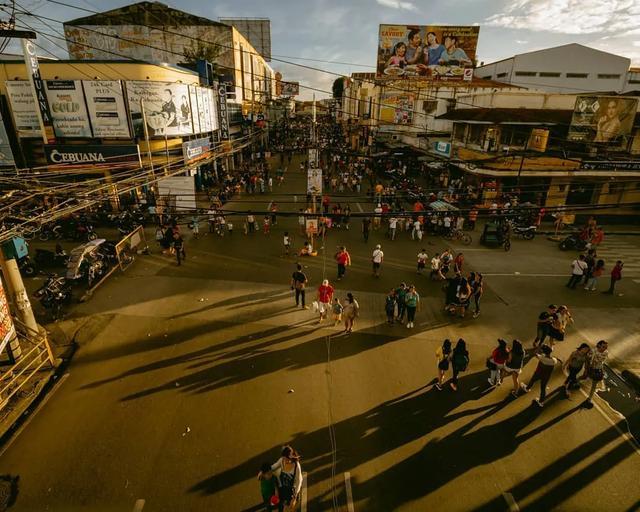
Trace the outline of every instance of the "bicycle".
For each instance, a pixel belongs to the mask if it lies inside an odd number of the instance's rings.
[[[470,245],[472,242],[472,237],[466,233],[461,230],[454,229],[446,233],[442,236],[447,240],[456,240],[461,241],[465,245]]]

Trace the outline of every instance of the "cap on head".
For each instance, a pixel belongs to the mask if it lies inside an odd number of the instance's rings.
[[[379,243],[377,246],[376,244],[376,249],[380,249],[381,247],[381,246]]]

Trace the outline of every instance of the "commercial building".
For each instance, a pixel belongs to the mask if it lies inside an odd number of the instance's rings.
[[[476,77],[530,89],[564,93],[597,92],[624,92],[640,88],[640,70],[630,67],[630,59],[575,43],[520,54],[488,64],[482,64],[475,69],[474,73]]]

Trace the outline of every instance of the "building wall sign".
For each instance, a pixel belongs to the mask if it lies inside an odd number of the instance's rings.
[[[226,84],[222,83],[218,84],[219,108],[219,116],[220,136],[220,140],[229,140],[229,127],[228,110],[226,94]]]
[[[194,161],[198,160],[204,156],[208,153],[211,146],[211,139],[208,137],[188,141],[183,143],[183,147],[184,163],[187,164]]]
[[[99,138],[131,138],[128,118],[121,81],[115,80],[96,80],[94,81],[83,81],[82,83],[94,137]]]
[[[56,136],[60,137],[81,138],[92,138],[92,133],[83,93],[82,85],[80,80],[46,80],[46,94],[49,104],[55,132]]]
[[[50,143],[55,141],[53,126],[53,122],[43,80],[40,73],[36,47],[32,41],[28,39],[22,39],[23,51],[29,79],[34,91],[37,110],[41,126],[44,130],[43,136],[43,140]]]
[[[140,162],[139,145],[45,145],[45,153],[48,163],[56,165],[106,164],[126,162]]]
[[[580,169],[585,170],[593,170],[614,171],[618,170],[623,171],[640,171],[640,159],[635,161],[582,161],[580,165]]]

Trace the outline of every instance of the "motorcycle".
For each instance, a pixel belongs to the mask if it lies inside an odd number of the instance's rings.
[[[43,227],[39,234],[39,238],[41,241],[56,240],[63,238],[63,225],[57,224],[52,226],[48,225],[44,226]]]
[[[565,239],[560,242],[559,247],[562,251],[570,250],[583,251],[588,248],[588,243],[586,240],[582,239],[579,233],[570,233]]]
[[[70,303],[72,298],[71,285],[66,279],[55,274],[51,274],[47,279],[43,285],[34,293],[34,297],[38,299],[45,310],[49,311],[51,316],[54,321],[62,317],[62,310],[63,306]]]
[[[510,221],[511,231],[512,234],[525,240],[533,240],[536,234],[537,230],[537,226],[533,225],[528,226],[522,225],[518,225]]]
[[[20,273],[25,276],[30,277],[34,276],[37,271],[35,264],[32,262],[30,257],[27,255],[21,258],[17,259],[17,263]]]

